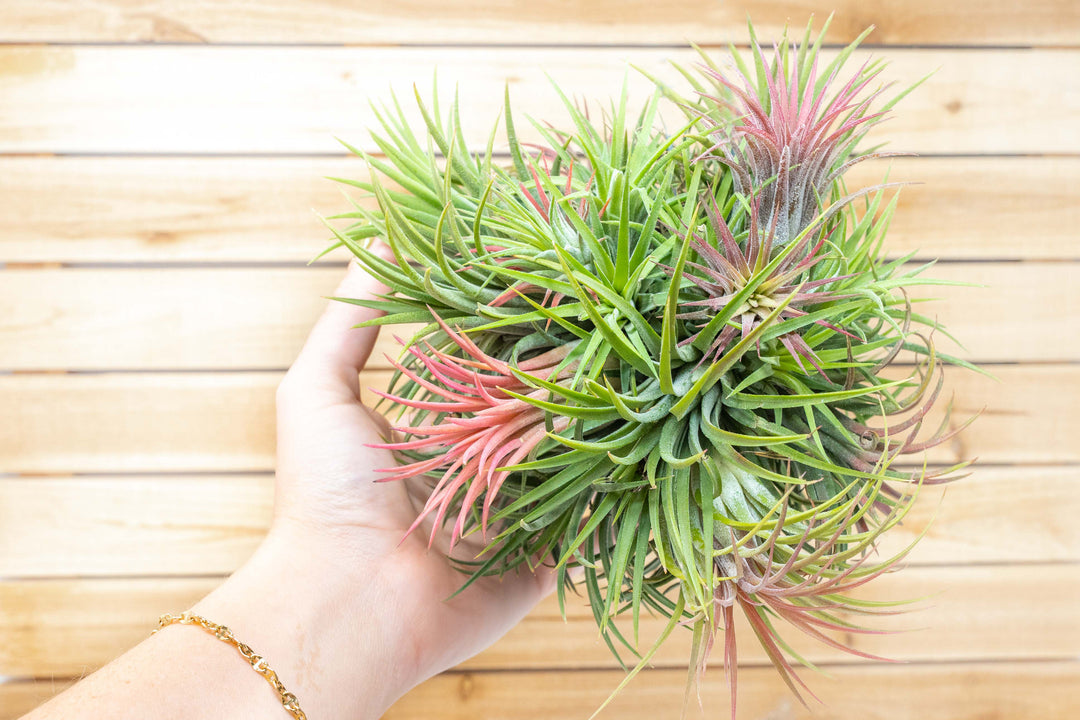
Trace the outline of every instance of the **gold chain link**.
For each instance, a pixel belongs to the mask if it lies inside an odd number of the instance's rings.
[[[228,627],[214,623],[205,618],[185,611],[180,615],[165,614],[159,617],[158,628],[152,631],[152,635],[170,624],[196,625],[204,629],[218,639],[234,647],[256,672],[265,678],[279,695],[283,707],[291,713],[296,720],[306,720],[306,714],[301,710],[297,697],[286,689],[274,671],[267,666],[265,658],[257,654],[247,645],[238,641]]]

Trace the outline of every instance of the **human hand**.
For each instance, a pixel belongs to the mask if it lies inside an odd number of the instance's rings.
[[[345,633],[357,632],[353,657],[343,655],[336,660],[362,670],[376,653],[385,677],[393,676],[384,705],[424,679],[471,657],[498,639],[554,588],[554,574],[545,570],[482,578],[452,600],[447,600],[468,577],[446,560],[446,537],[429,550],[430,520],[405,537],[424,501],[405,482],[375,482],[382,475],[375,470],[396,465],[391,452],[367,446],[381,441],[388,430],[385,420],[362,404],[358,377],[372,350],[379,328],[355,329],[355,325],[376,315],[375,311],[332,300],[277,390],[277,469],[274,520],[262,554],[272,558],[255,560],[273,566],[290,557],[307,566],[307,577],[324,592],[352,592],[348,607],[365,618],[378,619],[381,642],[372,644],[371,629],[362,622]],[[386,290],[354,263],[334,295],[347,298],[367,298]],[[473,559],[483,545],[467,537],[454,548],[454,556]]]
[[[375,719],[414,685],[487,647],[523,617],[554,585],[554,574],[544,570],[482,579],[451,600],[446,600],[466,578],[447,561],[441,547],[427,548],[430,525],[402,539],[418,512],[405,482],[377,483],[377,468],[394,466],[394,457],[386,450],[367,447],[381,440],[380,418],[361,404],[358,375],[371,352],[378,331],[351,329],[373,313],[353,305],[331,302],[278,390],[278,454],[274,519],[269,532],[253,556],[231,577],[190,610],[228,628],[266,662],[311,718]],[[31,713],[26,720],[157,718],[161,720],[253,720],[286,715],[270,687],[226,644],[204,632],[171,624]],[[384,290],[354,266],[336,292],[339,297],[367,297]],[[466,558],[481,549],[466,539],[454,548]]]

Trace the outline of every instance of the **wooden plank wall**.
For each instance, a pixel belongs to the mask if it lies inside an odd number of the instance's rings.
[[[983,409],[979,423],[935,457],[981,456],[978,474],[942,493],[930,491],[892,543],[898,546],[939,516],[905,571],[868,587],[866,598],[934,596],[934,601],[889,626],[920,631],[857,639],[857,647],[907,661],[873,666],[806,643],[798,646],[832,676],[810,678],[826,704],[813,717],[955,719],[1071,718],[1080,704],[1080,534],[1074,519],[1080,512],[1080,364],[1080,8],[1074,0],[909,0],[714,2],[688,0],[496,1],[225,0],[211,4],[169,0],[4,0],[0,13],[0,720],[18,716],[144,637],[158,614],[191,603],[246,559],[266,529],[273,464],[273,390],[345,264],[341,253],[307,266],[327,241],[313,215],[346,207],[340,190],[323,175],[362,176],[333,137],[364,145],[370,99],[427,85],[437,64],[445,87],[459,82],[470,140],[483,142],[507,81],[521,110],[557,120],[545,71],[578,95],[607,97],[620,82],[627,61],[670,75],[665,59],[688,59],[687,40],[708,46],[745,42],[748,9],[764,38],[836,9],[833,44],[848,40],[870,22],[879,26],[867,54],[890,58],[889,78],[904,83],[937,70],[883,128],[895,148],[921,155],[892,162],[892,176],[925,183],[904,189],[891,238],[893,250],[940,258],[939,276],[978,282],[981,288],[941,290],[936,311],[966,343],[965,357],[985,363],[999,379],[952,375],[957,421]],[[565,625],[547,602],[491,650],[418,688],[390,711],[390,718],[585,718],[620,679],[582,604],[573,605]],[[681,637],[625,692],[605,717],[668,718],[680,701],[687,641]],[[805,718],[758,652],[741,653],[741,718]],[[703,691],[715,714],[727,712],[722,672],[714,671]],[[365,384],[385,383],[385,363],[374,363]],[[858,169],[861,183],[883,173],[881,164]]]

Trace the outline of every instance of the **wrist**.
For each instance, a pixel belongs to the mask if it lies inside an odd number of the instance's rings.
[[[333,539],[287,525],[274,528],[250,560],[221,586],[196,605],[192,611],[231,628],[238,639],[263,656],[311,719],[338,717],[376,718],[420,679],[414,643],[405,630],[408,624],[401,616],[400,584],[378,557],[361,557],[346,551]]]

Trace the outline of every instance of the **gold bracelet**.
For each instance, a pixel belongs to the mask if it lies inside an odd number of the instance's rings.
[[[238,641],[228,627],[216,624],[202,617],[186,611],[179,616],[167,614],[160,616],[158,628],[152,631],[151,636],[170,624],[196,625],[204,629],[218,639],[236,648],[242,657],[247,660],[253,669],[266,679],[279,695],[283,707],[291,713],[296,720],[306,720],[306,714],[301,710],[296,696],[286,690],[275,672],[266,665],[265,658],[257,654],[247,645]]]

